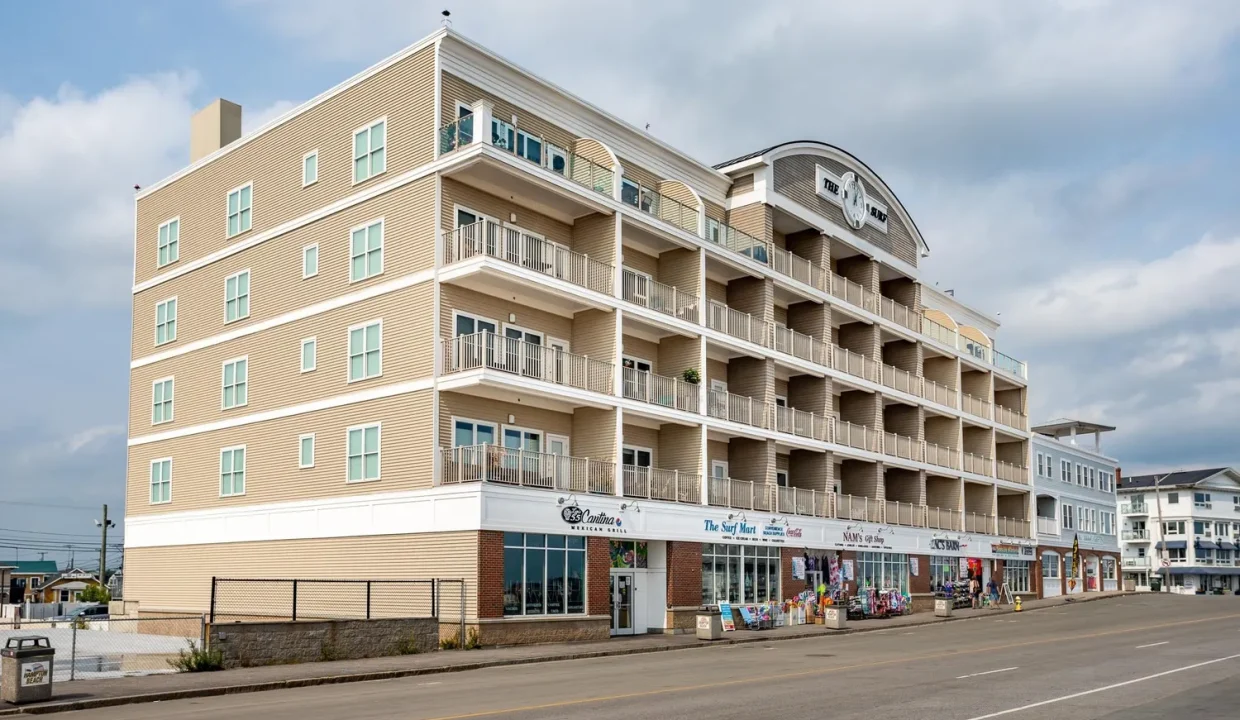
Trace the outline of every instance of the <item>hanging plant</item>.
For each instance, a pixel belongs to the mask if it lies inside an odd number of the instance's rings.
[[[701,379],[698,370],[690,368],[683,371],[682,376],[682,380],[686,383],[694,385],[699,384]]]

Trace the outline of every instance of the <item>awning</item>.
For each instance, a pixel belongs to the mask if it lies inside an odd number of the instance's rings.
[[[1164,574],[1191,575],[1219,575],[1223,576],[1234,575],[1240,575],[1240,568],[1212,567],[1192,567],[1172,566],[1158,569],[1157,573]]]
[[[1206,549],[1211,550],[1218,549],[1218,545],[1216,545],[1213,541],[1207,540],[1197,540],[1195,544],[1197,548],[1202,549]]]
[[[1156,549],[1187,549],[1187,541],[1181,540],[1172,540],[1170,541],[1159,541],[1156,545]]]
[[[1230,541],[1226,540],[1220,540],[1217,544],[1219,549],[1228,550],[1233,550],[1237,549],[1235,544]]]

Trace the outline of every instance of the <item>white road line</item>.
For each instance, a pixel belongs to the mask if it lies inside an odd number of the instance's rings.
[[[959,676],[955,679],[963,679],[970,678],[992,674],[1010,671],[1018,669],[1018,667],[1010,667],[1008,668],[998,669],[989,671]]]
[[[985,720],[1084,696],[1130,685],[1147,680],[1161,677],[1229,660],[1240,658],[1240,654],[1236,654],[1170,670],[1094,689],[1071,694],[997,712],[971,718],[967,720]]]
[[[1161,642],[1153,643],[1144,645],[1136,646],[1135,650],[1136,649],[1140,649],[1154,647],[1162,645],[1169,644],[1170,641],[1163,641]]]

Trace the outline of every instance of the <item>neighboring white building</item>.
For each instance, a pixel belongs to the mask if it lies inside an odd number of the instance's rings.
[[[1240,562],[1237,558],[1237,546],[1240,542],[1240,471],[1225,467],[1138,476],[1121,480],[1118,490],[1122,546],[1122,569],[1125,582],[1131,580],[1135,589],[1179,592],[1240,591]]]
[[[1117,538],[1116,479],[1119,475],[1119,461],[1102,453],[1100,437],[1103,432],[1114,431],[1115,427],[1069,419],[1061,419],[1033,428],[1033,471],[1036,511],[1040,597],[1119,589],[1116,568],[1119,549]],[[1071,578],[1073,543],[1078,544],[1081,557],[1076,576]],[[1093,435],[1092,441],[1082,440],[1089,433]]]

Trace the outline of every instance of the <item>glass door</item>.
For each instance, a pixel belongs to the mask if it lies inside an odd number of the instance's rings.
[[[652,464],[652,450],[643,448],[623,447],[622,453],[623,487],[625,494],[636,497],[650,497],[650,468]]]
[[[542,354],[541,348],[543,339],[541,334],[514,327],[506,327],[504,331],[506,342],[506,369],[511,372],[523,374],[529,377],[541,378]]]
[[[634,573],[630,571],[613,571],[610,577],[611,583],[611,612],[612,618],[611,635],[630,635],[635,633],[633,600],[634,596]]]
[[[505,451],[503,465],[507,481],[516,484],[535,487],[543,487],[549,485],[541,470],[542,435],[540,432],[513,428],[503,428],[503,444]]]
[[[649,402],[649,379],[652,368],[651,362],[635,358],[626,357],[622,358],[623,374],[624,398],[633,399]]]
[[[498,325],[493,321],[462,314],[455,316],[455,334],[458,339],[455,355],[453,359],[454,365],[453,370],[469,370],[491,365],[495,361],[492,341]]]
[[[581,491],[585,488],[575,486],[573,480],[570,453],[569,438],[555,435],[547,435],[547,451],[550,456],[548,460],[550,474],[553,482],[553,486],[558,490],[575,491]]]

